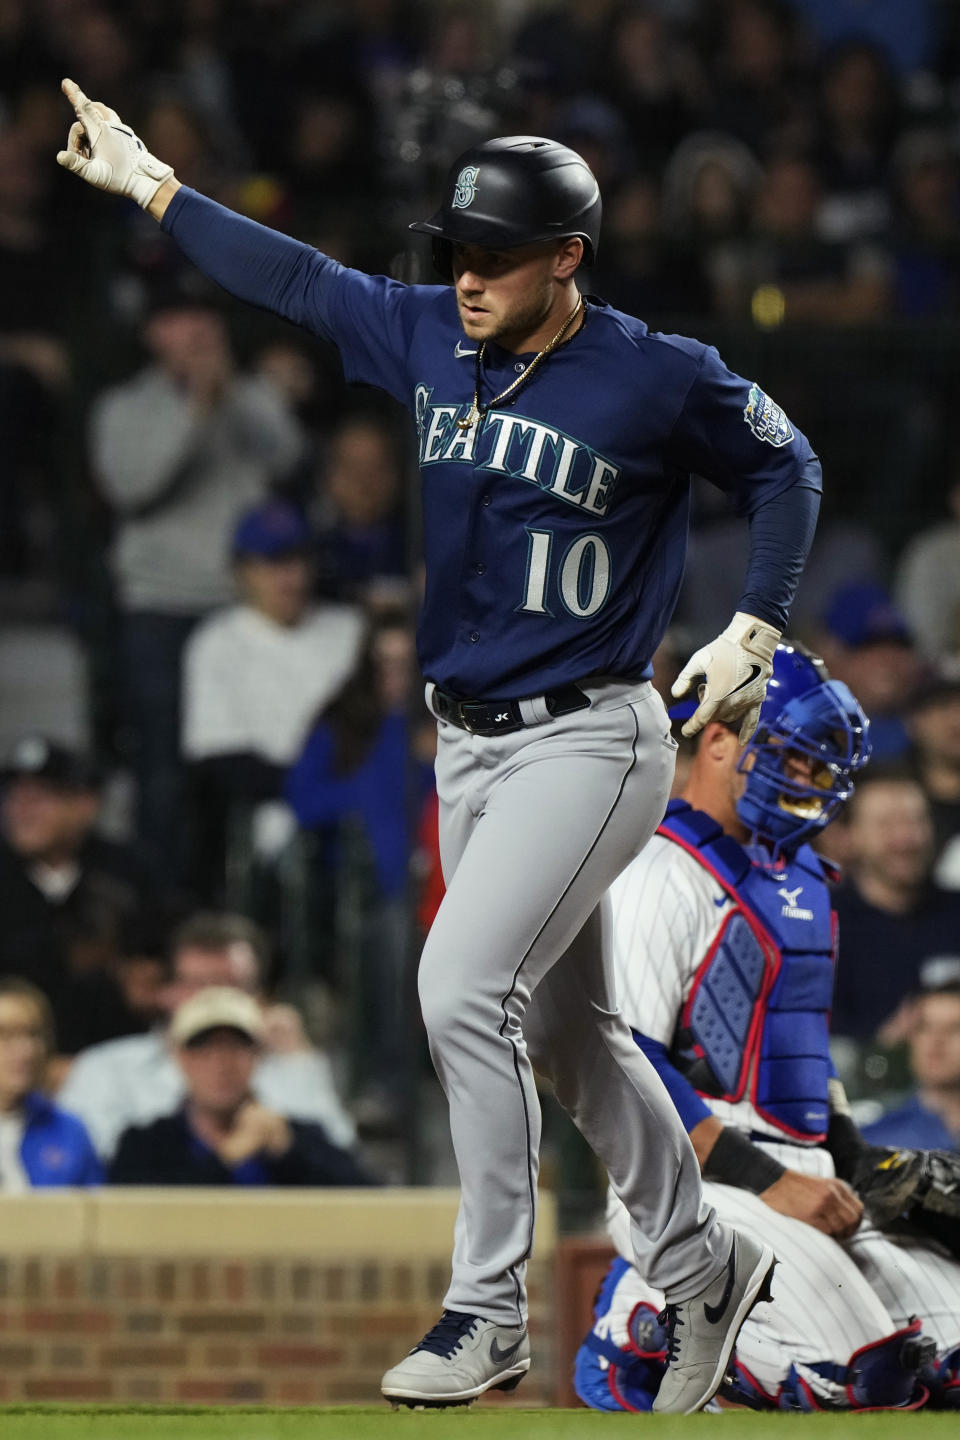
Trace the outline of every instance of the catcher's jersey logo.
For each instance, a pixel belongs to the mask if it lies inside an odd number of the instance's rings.
[[[777,892],[786,902],[781,908],[781,915],[788,918],[812,921],[815,913],[810,909],[799,906],[799,898],[803,890],[802,886],[790,891],[785,887],[781,887]]]
[[[775,447],[779,448],[793,440],[794,434],[791,424],[781,408],[774,403],[757,385],[753,384],[750,389],[748,401],[743,413],[745,422],[758,439]]]
[[[454,196],[452,203],[454,208],[467,209],[475,198],[479,171],[478,167],[467,166],[462,169],[457,179]]]

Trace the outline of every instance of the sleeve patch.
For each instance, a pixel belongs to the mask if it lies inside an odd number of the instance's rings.
[[[743,413],[744,419],[749,428],[758,439],[775,447],[780,448],[794,439],[794,431],[783,410],[772,401],[773,400],[754,383],[750,389],[748,401]]]

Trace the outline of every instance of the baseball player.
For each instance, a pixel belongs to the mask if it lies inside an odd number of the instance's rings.
[[[388,1399],[411,1405],[465,1404],[490,1387],[513,1388],[530,1366],[524,1274],[534,1235],[540,1119],[532,1064],[550,1074],[560,1099],[604,1164],[631,1217],[635,1262],[669,1300],[674,1356],[657,1408],[685,1413],[702,1407],[719,1384],[739,1326],[765,1287],[773,1259],[769,1245],[735,1235],[703,1202],[696,1158],[661,1083],[619,1015],[604,947],[601,900],[614,877],[648,840],[664,812],[676,751],[663,705],[649,683],[650,660],[674,607],[684,562],[691,471],[718,484],[750,523],[751,553],[740,609],[719,636],[692,656],[677,685],[700,687],[692,731],[716,714],[750,734],[816,520],[820,467],[807,441],[760,387],[729,372],[714,351],[693,340],[650,334],[642,323],[579,291],[578,276],[597,250],[602,205],[596,180],[580,156],[548,139],[518,136],[484,142],[455,161],[436,215],[412,227],[433,236],[437,268],[453,284],[408,286],[348,269],[301,243],[245,220],[182,185],[111,110],[63,82],[77,117],[58,162],[92,184],[134,200],[156,218],[192,261],[233,294],[277,313],[338,345],[348,380],[381,388],[409,408],[420,435],[426,581],[417,644],[428,704],[437,718],[441,856],[448,890],[421,956],[420,995],[433,1061],[447,1097],[462,1194],[443,1318],[382,1381]]]
[[[684,794],[670,805],[657,835],[612,886],[614,956],[620,999],[636,1041],[664,1079],[699,1157],[707,1194],[722,1220],[771,1242],[779,1260],[773,1287],[776,1304],[757,1306],[739,1334],[734,1381],[722,1393],[752,1406],[794,1409],[913,1407],[926,1401],[960,1406],[960,1265],[924,1238],[885,1234],[863,1220],[865,1198],[873,1221],[888,1222],[911,1207],[898,1181],[907,1153],[872,1149],[859,1136],[832,1071],[828,1046],[834,943],[827,865],[806,843],[830,821],[853,791],[852,777],[870,755],[866,720],[846,685],[828,680],[822,661],[797,647],[779,645],[758,731],[744,751],[728,726],[713,721],[703,729]],[[662,1375],[666,1338],[658,1316],[662,1299],[632,1264],[628,1216],[613,1195],[607,1216],[617,1252],[596,1302],[594,1324],[576,1358],[575,1384],[585,1404],[607,1410],[650,1410]],[[958,1166],[942,1191],[957,1210]],[[919,1214],[910,1217],[928,1234],[939,1221]],[[960,1251],[960,1223],[953,1221],[954,1249]]]

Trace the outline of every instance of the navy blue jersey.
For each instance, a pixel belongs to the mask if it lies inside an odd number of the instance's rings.
[[[795,484],[813,456],[807,441],[757,386],[727,370],[715,350],[692,340],[649,333],[642,322],[591,299],[582,328],[542,364],[512,402],[490,411],[465,434],[455,423],[469,411],[474,392],[476,343],[465,339],[451,287],[408,285],[350,270],[296,242],[245,222],[181,188],[163,221],[191,256],[235,292],[266,305],[338,345],[348,381],[380,387],[409,408],[419,430],[427,585],[417,638],[424,677],[461,696],[516,698],[596,674],[632,679],[645,675],[675,607],[685,559],[691,471],[721,486],[744,516]],[[504,390],[534,358],[487,344],[480,403]],[[248,238],[236,267],[229,250],[238,226],[258,235],[256,264],[250,260]]]

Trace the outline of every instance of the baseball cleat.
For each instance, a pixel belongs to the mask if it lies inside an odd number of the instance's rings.
[[[727,1265],[705,1290],[687,1300],[667,1306],[659,1318],[668,1330],[668,1365],[652,1409],[657,1413],[689,1414],[702,1409],[718,1389],[728,1368],[740,1329],[755,1304],[772,1299],[770,1287],[776,1262],[772,1248],[735,1231]]]
[[[440,1320],[411,1351],[407,1357],[385,1373],[381,1383],[382,1393],[395,1409],[402,1405],[415,1409],[470,1405],[479,1395],[490,1389],[509,1391],[517,1386],[530,1367],[530,1348],[526,1328],[507,1327],[471,1314],[446,1309]]]

